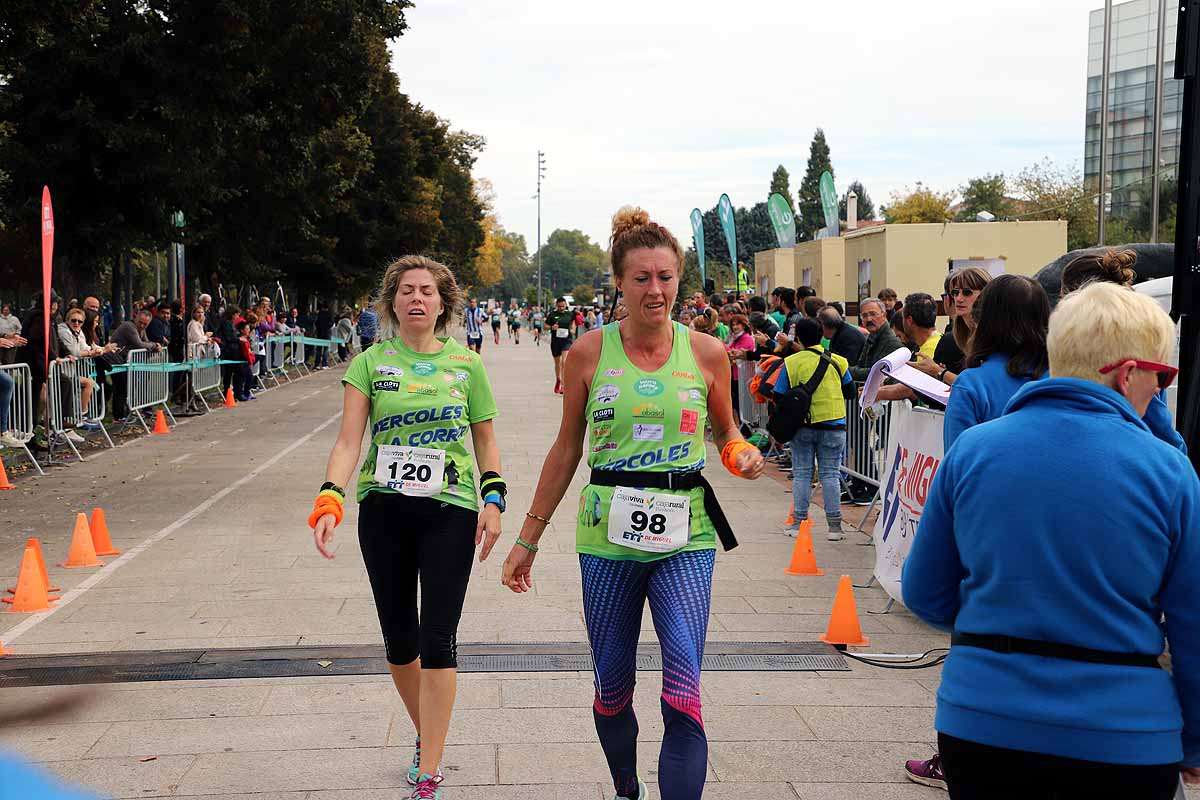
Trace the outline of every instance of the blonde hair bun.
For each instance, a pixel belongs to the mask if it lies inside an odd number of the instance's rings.
[[[649,225],[651,221],[650,216],[646,211],[639,207],[626,205],[619,209],[612,219],[612,236],[614,240],[632,231],[637,228]]]

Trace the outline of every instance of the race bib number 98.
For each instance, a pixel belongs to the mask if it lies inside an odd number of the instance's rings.
[[[441,492],[445,465],[445,451],[434,448],[409,447],[392,445],[379,445],[377,453],[377,462],[374,477],[377,484],[410,496],[427,497],[435,496]]]
[[[690,498],[685,495],[659,494],[616,486],[613,491],[608,517],[607,537],[609,542],[639,550],[658,553],[674,551],[688,545],[690,526]]]

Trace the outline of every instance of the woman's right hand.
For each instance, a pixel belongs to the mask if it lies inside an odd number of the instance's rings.
[[[528,549],[518,544],[514,543],[503,564],[501,580],[502,584],[507,587],[515,593],[523,593],[529,591],[533,586],[531,570],[536,554]]]
[[[329,548],[334,535],[334,530],[337,523],[336,517],[332,514],[324,514],[318,520],[316,526],[313,530],[315,544],[318,551],[327,559],[335,559],[335,553]]]

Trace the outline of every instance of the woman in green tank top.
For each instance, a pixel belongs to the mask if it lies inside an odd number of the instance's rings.
[[[576,548],[581,562],[585,615],[595,667],[594,719],[618,797],[645,800],[647,788],[638,776],[636,757],[637,725],[632,706],[636,649],[644,605],[649,602],[662,650],[664,736],[659,774],[672,776],[660,785],[664,800],[698,800],[703,790],[708,754],[700,706],[699,676],[708,619],[717,538],[728,548],[737,545],[728,523],[700,471],[706,462],[705,425],[709,421],[722,462],[736,475],[753,480],[762,474],[763,456],[740,436],[732,411],[729,362],[722,343],[671,321],[684,256],[676,238],[641,210],[626,207],[614,217],[611,251],[615,279],[629,316],[579,338],[564,366],[564,409],[558,437],[545,459],[536,492],[519,537],[504,564],[502,582],[516,593],[529,591],[537,543],[569,486],[585,447],[592,478],[581,494],[576,524]]]

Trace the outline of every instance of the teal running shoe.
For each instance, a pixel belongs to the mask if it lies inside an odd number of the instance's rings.
[[[650,796],[646,783],[639,778],[638,781],[638,793],[637,800],[649,800]],[[613,800],[626,800],[621,795],[616,795]]]
[[[406,781],[410,786],[414,786],[418,783],[420,775],[419,768],[420,764],[421,744],[419,736],[415,744],[415,749],[412,761],[406,777]]]
[[[409,797],[409,800],[441,800],[440,785],[444,779],[440,772],[437,775],[421,774],[412,792]]]

